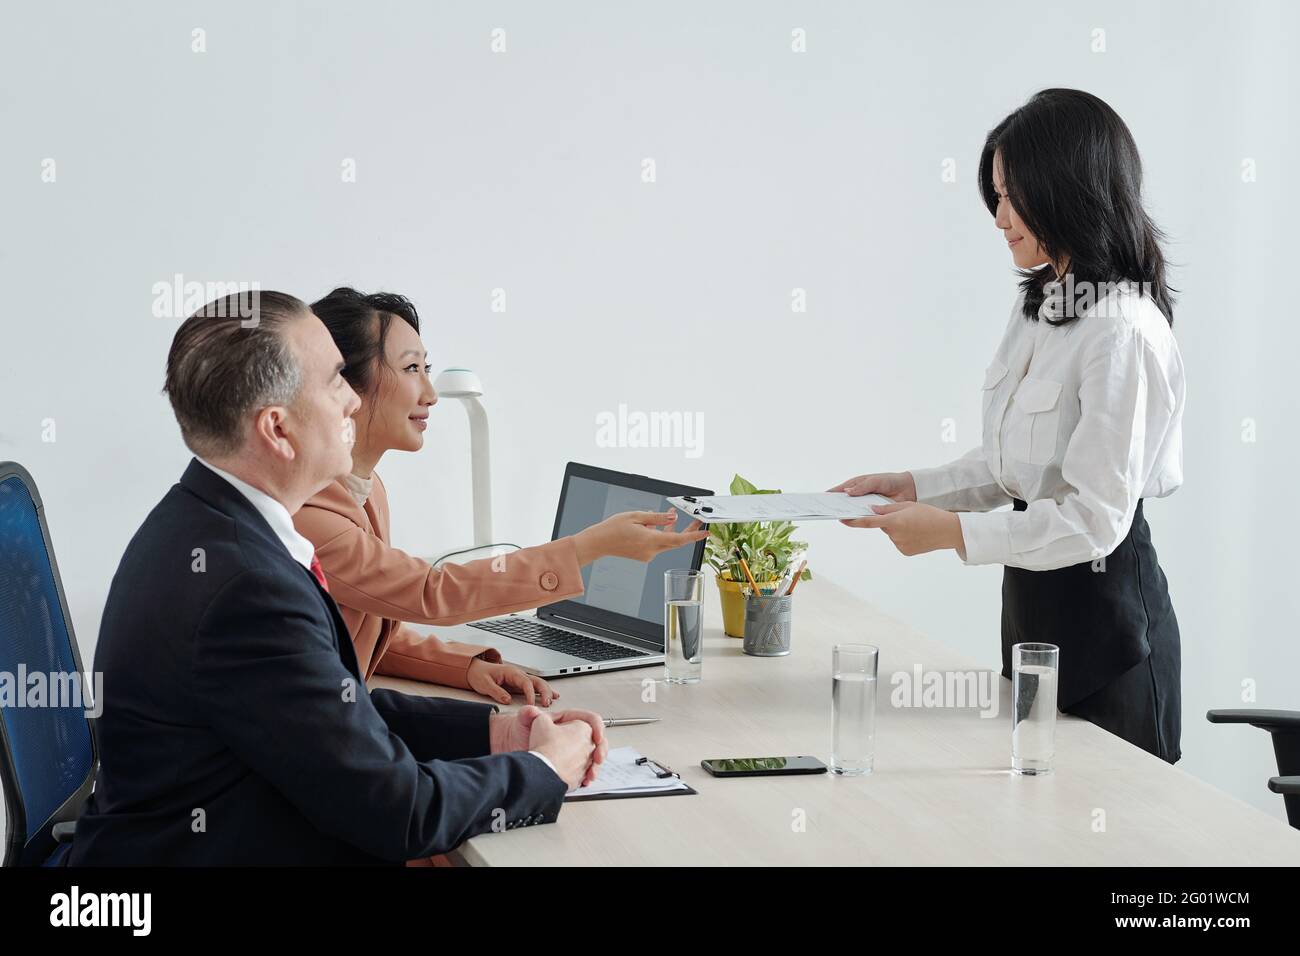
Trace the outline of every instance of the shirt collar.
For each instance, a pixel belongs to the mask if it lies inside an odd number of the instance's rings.
[[[315,553],[314,544],[296,531],[290,513],[281,503],[254,486],[196,456],[196,460],[231,484],[244,495],[264,519],[295,560],[309,570]]]

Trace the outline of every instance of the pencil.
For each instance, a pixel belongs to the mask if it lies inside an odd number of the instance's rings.
[[[742,568],[755,596],[761,596],[761,592],[745,560],[738,549],[735,553],[740,562]]]

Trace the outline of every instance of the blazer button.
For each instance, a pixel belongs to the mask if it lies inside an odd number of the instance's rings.
[[[558,577],[553,571],[546,571],[540,577],[539,582],[542,588],[549,591],[555,590],[558,585]]]

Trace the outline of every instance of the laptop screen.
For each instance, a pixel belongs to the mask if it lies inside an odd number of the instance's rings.
[[[621,557],[603,557],[582,568],[583,595],[550,605],[545,609],[581,621],[615,629],[657,641],[662,647],[664,571],[677,568],[700,568],[703,542],[667,551],[647,563]],[[572,464],[566,474],[554,534],[555,538],[572,535],[613,515],[628,511],[666,511],[672,509],[666,498],[682,494],[704,494],[708,492],[635,476]],[[692,520],[679,512],[672,530],[684,530]]]

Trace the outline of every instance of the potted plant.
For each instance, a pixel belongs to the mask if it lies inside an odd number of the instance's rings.
[[[741,589],[748,584],[737,553],[743,557],[760,588],[773,587],[802,562],[807,551],[807,543],[791,539],[796,525],[787,521],[712,524],[706,544],[705,558],[715,571],[721,599],[724,632],[731,637],[744,638],[744,596]],[[737,495],[781,493],[777,490],[759,489],[737,474],[730,484],[730,494]],[[811,578],[811,572],[805,569],[800,577],[804,580]]]

